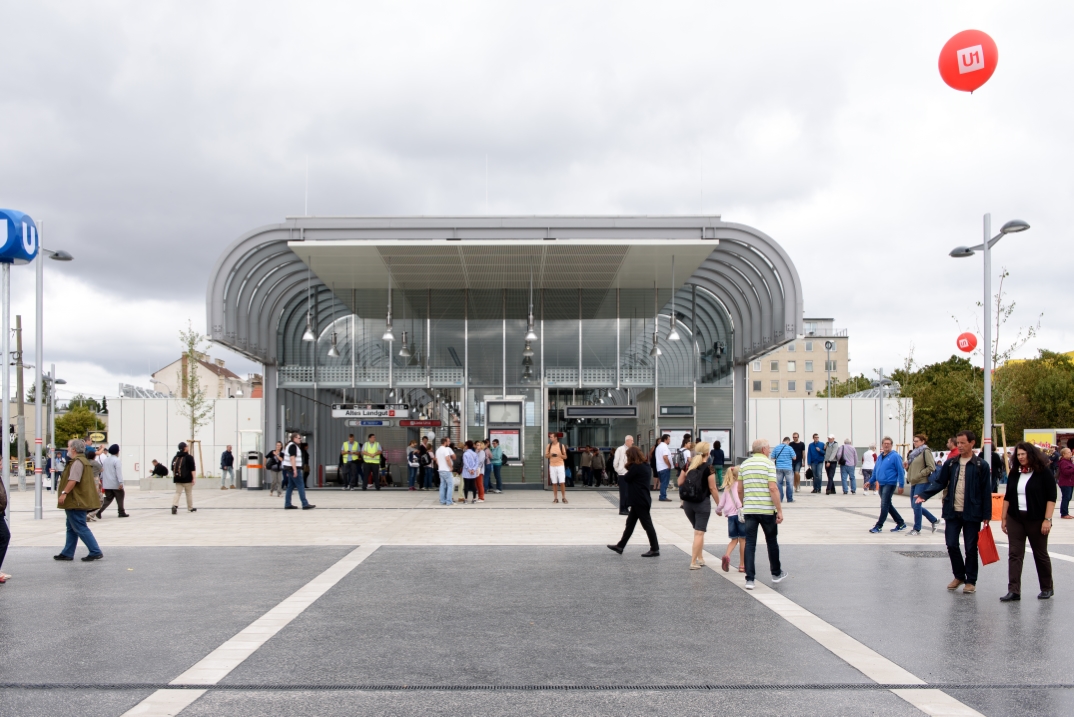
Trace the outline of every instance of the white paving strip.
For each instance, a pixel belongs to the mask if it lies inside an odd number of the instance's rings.
[[[357,548],[302,587],[212,652],[170,683],[174,685],[199,685],[216,684],[372,554],[380,545],[372,544]],[[171,717],[178,714],[204,694],[205,690],[193,689],[163,689],[155,692],[130,710],[123,716],[158,717]]]
[[[746,592],[742,573],[724,573],[719,569],[720,557],[705,551],[706,566],[782,617],[798,629],[875,682],[882,684],[924,685],[926,682],[761,582],[755,580],[755,589]],[[985,717],[980,713],[938,689],[896,689],[892,692],[926,714],[936,717]],[[691,546],[685,542],[669,540],[687,555],[691,554]]]

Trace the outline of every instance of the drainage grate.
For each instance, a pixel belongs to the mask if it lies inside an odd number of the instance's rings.
[[[896,553],[906,557],[915,558],[947,558],[949,554],[945,551],[895,551]]]

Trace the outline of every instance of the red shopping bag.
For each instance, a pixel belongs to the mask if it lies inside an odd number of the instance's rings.
[[[979,531],[978,542],[978,549],[982,564],[987,565],[997,562],[999,559],[998,551],[996,545],[990,526],[986,525]]]

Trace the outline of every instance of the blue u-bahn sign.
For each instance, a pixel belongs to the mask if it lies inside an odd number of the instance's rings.
[[[37,227],[30,216],[17,210],[5,209],[0,209],[0,217],[6,225],[0,236],[5,241],[0,248],[0,263],[24,264],[31,262],[37,255],[39,247]]]

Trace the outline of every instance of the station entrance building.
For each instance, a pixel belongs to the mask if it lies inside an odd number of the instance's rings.
[[[748,445],[746,369],[750,361],[802,334],[802,287],[797,271],[783,248],[760,231],[713,216],[635,217],[533,217],[299,217],[249,232],[230,245],[216,263],[206,296],[210,339],[264,365],[264,445],[270,447],[292,429],[307,435],[316,464],[333,468],[346,435],[376,433],[389,463],[405,469],[405,445],[422,435],[449,435],[457,440],[496,436],[513,456],[503,478],[508,482],[544,483],[543,448],[550,432],[561,433],[566,446],[613,447],[629,434],[646,449],[660,432],[688,432],[722,440],[730,461],[745,456]]]

